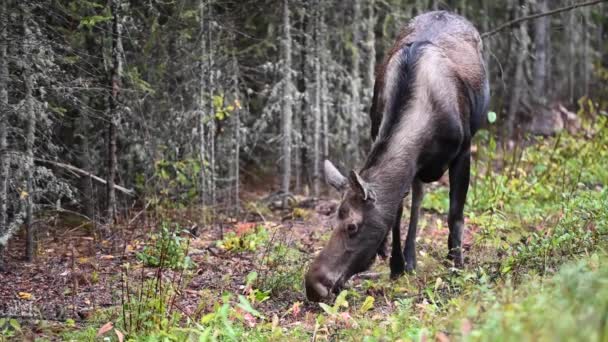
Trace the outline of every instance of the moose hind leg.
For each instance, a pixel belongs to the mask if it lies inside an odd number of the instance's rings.
[[[449,196],[450,200],[450,205],[448,217],[449,234],[448,243],[448,259],[452,261],[455,267],[459,268],[463,268],[462,245],[462,237],[464,226],[464,217],[463,212],[469,185],[470,173],[470,149],[467,148],[466,151],[461,152],[458,157],[454,160],[450,166],[449,172],[450,192]]]
[[[391,253],[390,264],[391,278],[396,278],[403,274],[405,270],[405,264],[404,257],[401,251],[400,232],[400,226],[401,218],[403,210],[403,206],[401,204],[400,206],[393,224],[392,231],[392,248]]]
[[[406,271],[411,272],[415,270],[416,266],[416,239],[417,227],[421,204],[423,199],[424,193],[423,183],[416,178],[412,184],[412,196],[410,220],[409,222],[408,231],[403,252],[406,264]]]

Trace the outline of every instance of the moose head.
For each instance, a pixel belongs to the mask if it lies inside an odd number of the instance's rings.
[[[326,160],[324,166],[327,183],[342,193],[342,199],[337,211],[336,224],[328,243],[311,265],[305,278],[306,294],[309,300],[318,301],[326,297],[332,292],[337,293],[348,279],[357,273],[364,271],[372,265],[379,247],[385,238],[390,224],[376,203],[378,199],[372,184],[367,183],[355,170],[350,172],[348,178],[342,175],[331,162]]]

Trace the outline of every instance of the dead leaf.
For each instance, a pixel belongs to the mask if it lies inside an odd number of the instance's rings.
[[[115,333],[117,336],[119,342],[123,342],[124,340],[124,336],[122,332],[117,329],[114,329]]]
[[[251,222],[240,222],[242,223],[237,223],[235,226],[235,232],[237,236],[242,236],[244,235],[255,228],[256,224],[257,223]]]
[[[299,314],[301,310],[300,309],[301,302],[295,302],[292,307],[292,314],[295,319]]]
[[[243,316],[246,322],[249,327],[255,327],[256,321],[255,317],[249,313],[245,313],[244,316]]]
[[[102,255],[100,258],[100,259],[105,260],[111,260],[115,258],[113,255]]]
[[[436,336],[436,341],[441,342],[450,342],[450,340],[448,336],[445,333],[441,332],[437,332]]]
[[[469,335],[471,333],[472,329],[472,324],[468,319],[464,319],[461,324],[461,328],[462,336],[465,337]]]
[[[97,337],[99,337],[103,335],[109,331],[113,329],[113,324],[112,322],[108,322],[101,327],[100,328],[97,333]]]
[[[27,292],[18,292],[18,296],[20,299],[27,300],[32,300],[33,298],[32,294]]]

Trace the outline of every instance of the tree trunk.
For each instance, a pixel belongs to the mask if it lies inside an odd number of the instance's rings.
[[[582,37],[583,42],[582,45],[581,68],[580,72],[582,76],[582,86],[581,88],[582,92],[581,96],[589,96],[589,83],[590,75],[592,71],[592,55],[590,45],[590,39],[589,39],[591,28],[590,22],[591,16],[589,7],[581,8],[582,23],[581,27]]]
[[[575,11],[570,11],[568,14],[568,31],[568,64],[567,68],[568,72],[568,95],[571,103],[576,103],[575,90],[575,73],[577,61],[576,50],[576,45],[578,42],[577,31],[575,26],[576,22],[575,17]]]
[[[120,14],[120,0],[111,0],[111,11],[113,16],[112,27],[112,50],[111,55],[112,61],[111,84],[111,95],[109,99],[110,107],[110,119],[108,131],[108,168],[107,191],[107,214],[106,219],[109,225],[114,222],[116,215],[116,204],[115,181],[117,173],[117,126],[120,118],[119,111],[119,97],[121,88],[122,76],[122,63],[121,59],[122,43],[122,26]]]
[[[198,115],[197,119],[198,123],[199,145],[200,178],[200,200],[203,211],[206,203],[207,187],[207,171],[206,162],[207,164],[205,133],[207,105],[206,104],[205,92],[207,89],[206,81],[208,76],[207,73],[208,71],[206,67],[206,46],[205,9],[206,4],[205,0],[200,0],[200,32],[201,36],[200,41],[201,48],[200,55],[201,56],[200,67],[199,92]]]
[[[368,0],[368,17],[366,21],[366,39],[367,61],[367,67],[365,83],[365,95],[367,112],[371,107],[371,102],[373,97],[373,93],[375,78],[376,57],[375,40],[375,32],[376,18],[374,10],[375,0]]]
[[[535,55],[533,83],[534,94],[537,102],[544,104],[547,102],[547,89],[545,88],[546,84],[547,70],[547,50],[551,46],[547,44],[547,34],[549,27],[549,22],[550,18],[545,16],[535,20],[534,25],[534,33]],[[547,0],[537,0],[536,6],[537,8],[536,12],[546,12],[548,9]]]
[[[293,88],[291,71],[292,57],[292,47],[291,28],[289,10],[289,0],[283,0],[283,55],[283,66],[284,86],[283,90],[284,94],[282,113],[282,132],[283,136],[282,143],[283,160],[282,181],[282,191],[284,195],[290,194],[290,189],[292,153],[292,116]]]
[[[7,227],[8,222],[7,215],[7,210],[8,198],[7,189],[9,173],[9,163],[7,147],[8,123],[9,110],[8,101],[8,87],[9,81],[7,53],[7,44],[8,44],[6,27],[8,22],[7,1],[3,1],[0,5],[0,17],[3,23],[0,28],[0,239],[9,234]],[[0,242],[0,271],[4,270],[3,261],[3,253],[4,245]]]
[[[510,139],[513,133],[516,119],[519,110],[521,99],[526,87],[524,73],[524,65],[527,54],[529,39],[526,23],[524,20],[519,26],[515,34],[517,34],[519,43],[515,44],[517,53],[516,57],[515,74],[512,84],[512,92],[508,110],[505,136],[506,140]],[[523,16],[527,15],[527,7],[522,5],[519,15]]]
[[[34,192],[33,188],[34,176],[34,151],[36,120],[36,114],[35,101],[33,97],[34,78],[33,78],[30,61],[24,62],[23,76],[25,91],[25,99],[24,99],[26,118],[25,141],[25,159],[26,207],[26,226],[27,230],[26,243],[26,258],[29,262],[33,261],[36,248],[35,243],[35,228],[33,220]],[[33,46],[32,39],[32,32],[29,26],[29,9],[24,7],[24,11],[23,26],[24,30],[23,49],[26,56],[30,56],[31,47]]]
[[[361,83],[360,72],[360,56],[358,44],[361,40],[360,28],[361,16],[361,0],[354,0],[353,5],[353,9],[354,13],[352,26],[353,34],[351,45],[351,63],[350,88],[351,92],[350,97],[351,102],[348,114],[350,118],[348,146],[349,153],[348,154],[351,159],[351,169],[359,160],[359,150],[360,126],[359,124],[361,117],[360,87]]]
[[[235,111],[233,117],[234,122],[233,126],[234,136],[234,164],[233,168],[235,185],[234,186],[234,203],[235,217],[238,217],[240,204],[239,200],[240,192],[240,117],[241,105],[239,91],[239,67],[237,58],[233,55],[233,82],[235,101]]]
[[[89,120],[85,113],[81,112],[77,122],[76,132],[78,137],[79,146],[78,155],[78,166],[82,169],[90,172],[91,168],[89,140]],[[93,198],[92,180],[91,177],[81,176],[79,181],[80,197],[82,201],[85,214],[90,220],[95,220],[95,204]]]
[[[320,58],[321,50],[320,23],[323,19],[323,2],[318,0],[317,0],[314,6],[315,10],[313,34],[314,48],[314,98],[313,119],[314,123],[313,136],[313,165],[312,169],[313,175],[313,196],[318,197],[320,186],[320,149],[321,119],[321,86],[321,62]]]

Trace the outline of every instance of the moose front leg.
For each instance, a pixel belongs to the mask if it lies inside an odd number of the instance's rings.
[[[405,262],[404,257],[401,251],[400,234],[400,226],[401,218],[403,210],[403,206],[404,205],[400,204],[396,217],[393,224],[392,231],[392,248],[391,253],[390,264],[391,278],[396,278],[403,274],[405,270]]]
[[[448,243],[448,259],[452,261],[455,267],[459,268],[463,268],[462,245],[462,237],[464,226],[464,217],[463,212],[469,185],[470,173],[470,148],[467,147],[465,151],[461,152],[458,157],[454,160],[449,169],[450,195],[450,205],[448,217],[449,234]]]
[[[424,194],[423,183],[416,178],[412,184],[412,196],[410,220],[405,245],[403,252],[406,264],[406,271],[411,272],[415,270],[416,264],[416,237],[417,227],[420,209]]]

